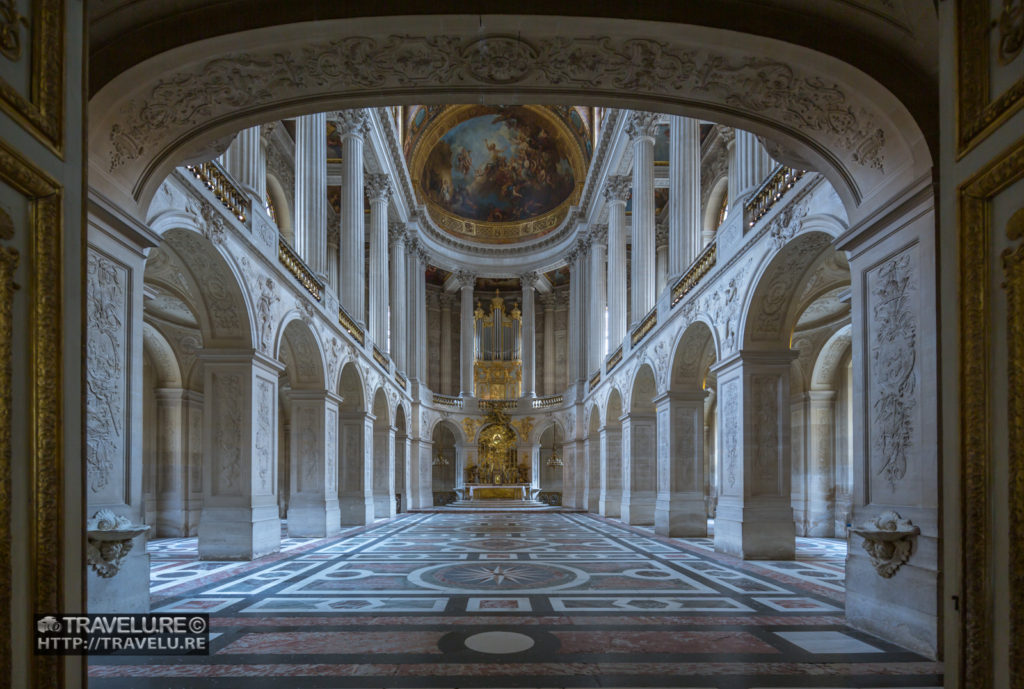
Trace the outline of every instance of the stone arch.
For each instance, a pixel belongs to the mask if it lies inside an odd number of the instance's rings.
[[[390,104],[412,99],[429,104],[451,98],[454,89],[486,102],[519,101],[526,91],[539,103],[572,100],[583,105],[635,107],[703,118],[743,128],[774,140],[780,148],[826,172],[851,210],[876,197],[890,197],[930,168],[931,158],[917,122],[896,95],[861,69],[798,44],[744,33],[741,43],[729,26],[719,28],[666,22],[580,17],[564,25],[513,14],[489,16],[487,33],[482,35],[477,15],[410,15],[395,17],[340,18],[259,28],[171,48],[133,65],[120,65],[90,100],[89,149],[97,182],[109,187],[107,195],[132,198],[143,206],[174,166],[242,128],[311,111]],[[508,62],[483,59],[496,51],[517,57]],[[389,91],[401,91],[401,96],[381,96]]]
[[[823,232],[814,231],[799,234],[784,245],[779,251],[767,258],[751,282],[752,286],[742,314],[740,325],[740,341],[745,349],[788,347],[790,334],[799,315],[798,290],[807,285],[807,280],[811,268],[826,251],[831,251],[832,236]]]
[[[150,254],[155,264],[164,264],[151,271],[147,260],[147,279],[167,286],[183,297],[196,315],[205,348],[254,348],[255,337],[251,307],[244,280],[235,267],[210,240],[188,229],[168,229],[163,235],[163,243]]]
[[[525,440],[530,443],[535,443],[539,442],[542,435],[552,426],[556,427],[563,438],[568,437],[564,426],[560,419],[556,416],[544,417],[537,423],[533,427]]]
[[[322,390],[326,389],[326,370],[323,351],[317,331],[299,318],[297,312],[292,312],[285,317],[279,330],[275,350],[275,357],[286,365],[286,374],[293,389],[305,389]]]
[[[373,418],[373,438],[372,459],[374,519],[382,519],[394,516],[394,445],[395,437],[389,401],[384,386],[378,386],[373,394],[372,414]]]
[[[356,361],[348,361],[343,366],[339,375],[337,391],[342,400],[340,407],[347,412],[366,412],[368,408],[363,378],[360,367]]]
[[[719,230],[718,218],[722,205],[728,201],[727,197],[728,191],[728,177],[723,175],[714,182],[708,197],[706,205],[703,212],[702,224],[702,228],[705,233],[715,233]]]
[[[695,320],[684,329],[676,342],[671,364],[669,390],[673,392],[701,390],[705,388],[705,379],[709,363],[718,359],[715,336],[716,330],[703,320]]]
[[[548,466],[548,462],[555,453],[559,453],[560,458],[565,464],[566,460],[564,448],[567,442],[567,437],[561,423],[555,417],[538,424],[539,429],[534,429],[532,443],[539,446],[537,470],[539,474],[537,484],[543,491],[550,491],[559,492],[563,490],[564,471],[562,467]]]
[[[657,439],[656,410],[654,400],[657,395],[657,388],[654,368],[648,362],[639,366],[631,384],[627,419],[623,426],[623,488],[621,518],[629,524],[654,524],[655,499],[657,486]]]
[[[272,174],[268,174],[266,178],[266,191],[274,207],[277,225],[279,232],[290,244],[294,246],[294,235],[292,219],[292,204],[280,181]]]
[[[173,348],[162,333],[151,323],[143,322],[143,348],[148,351],[150,360],[154,367],[155,383],[161,388],[183,387],[183,378],[178,358]]]
[[[431,427],[430,436],[432,453],[429,459],[431,463],[431,483],[434,494],[434,504],[445,504],[455,498],[454,489],[459,483],[460,459],[458,455],[461,435],[458,425],[449,419],[441,418]],[[438,457],[443,457],[447,464],[433,464]]]

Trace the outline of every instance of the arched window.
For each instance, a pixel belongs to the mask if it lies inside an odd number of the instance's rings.
[[[721,206],[718,212],[716,226],[716,230],[722,225],[727,218],[728,214],[729,204],[728,192],[726,192],[722,198]]]

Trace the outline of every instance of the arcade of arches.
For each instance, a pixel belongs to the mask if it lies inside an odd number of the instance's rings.
[[[74,686],[218,686],[229,676],[281,686],[460,686],[828,686],[974,686],[973,668],[1001,687],[1013,664],[959,640],[959,587],[964,586],[965,620],[1012,647],[1016,616],[989,602],[1007,593],[1004,579],[990,591],[951,565],[969,545],[942,532],[981,523],[982,536],[1007,516],[953,510],[960,477],[948,454],[957,401],[942,383],[950,336],[940,302],[949,294],[940,253],[935,172],[942,158],[934,100],[941,12],[926,2],[827,2],[812,10],[783,0],[765,4],[763,31],[701,10],[692,21],[565,17],[549,23],[511,15],[334,17],[279,22],[255,10],[245,30],[223,35],[211,7],[208,28],[115,54],[117,26],[135,41],[158,27],[192,26],[150,6],[99,2],[94,17],[82,247],[82,435],[79,498],[61,498],[67,533],[83,531],[84,586],[56,594],[61,567],[29,588],[91,612],[208,612],[213,633],[210,656],[22,661],[15,647],[13,669]],[[785,29],[789,16],[834,21],[838,37],[872,36],[894,67]],[[1022,185],[1020,166],[971,192],[1020,235],[998,193]],[[1006,566],[1002,536],[979,550],[993,567]],[[31,217],[2,198],[7,225]],[[1022,66],[1011,39],[998,64]],[[32,517],[36,550],[46,519]]]

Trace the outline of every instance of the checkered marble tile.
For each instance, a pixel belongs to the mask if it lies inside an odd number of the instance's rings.
[[[259,687],[487,687],[678,686],[727,688],[761,686],[866,686],[882,675],[891,686],[936,686],[942,683],[942,665],[843,625],[843,567],[845,542],[799,538],[796,560],[783,562],[742,562],[714,552],[712,539],[672,539],[586,513],[414,513],[328,539],[302,539],[282,552],[252,563],[200,562],[196,557],[194,539],[165,539],[151,543],[154,610],[211,613],[212,654],[205,657],[91,657],[90,685],[93,689],[240,686],[256,681]]]

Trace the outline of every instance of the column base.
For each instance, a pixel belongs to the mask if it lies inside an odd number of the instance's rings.
[[[281,526],[277,504],[263,506],[243,507],[204,507],[198,535],[199,560],[252,560],[277,551],[280,547]]]
[[[714,539],[715,551],[744,559],[788,560],[795,558],[795,527],[792,508],[787,501],[776,499],[739,498],[730,496],[721,496],[719,500],[716,514]]]
[[[340,511],[337,500],[301,502],[294,495],[288,507],[287,518],[287,529],[289,537],[326,537],[336,535],[341,531]]]
[[[655,512],[655,532],[659,535],[673,537],[707,537],[706,503],[703,495],[674,493],[666,496],[659,496],[656,503]]]
[[[621,503],[621,520],[627,524],[636,525],[655,525],[655,517],[656,497],[654,491],[646,491],[629,494],[624,494]]]
[[[619,518],[621,515],[621,488],[614,490],[607,490],[600,501],[599,510],[599,515],[612,518]]]
[[[356,495],[343,495],[339,497],[340,525],[345,526],[352,526],[369,524],[374,521],[374,502],[372,497],[367,497],[362,494]]]

